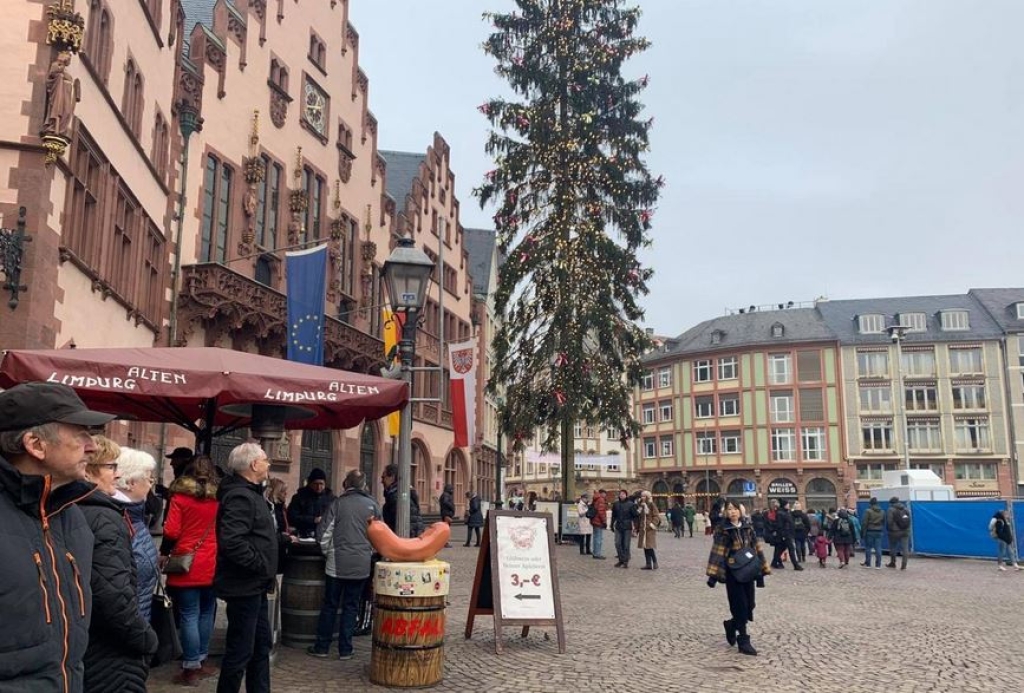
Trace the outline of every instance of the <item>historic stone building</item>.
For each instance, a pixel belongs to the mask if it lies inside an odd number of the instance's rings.
[[[434,367],[434,373],[417,373],[416,396],[429,400],[414,405],[415,484],[429,513],[444,478],[469,479],[474,475],[468,450],[453,449],[443,343],[470,336],[472,290],[447,145],[438,134],[424,154],[387,157],[377,149],[378,123],[369,108],[369,79],[359,66],[359,35],[348,20],[349,1],[298,4],[204,0],[115,4],[102,0],[57,0],[51,5],[28,3],[9,8],[2,72],[7,97],[0,108],[5,133],[0,143],[0,208],[4,227],[14,227],[21,206],[32,242],[24,245],[17,307],[0,319],[0,348],[185,345],[218,346],[284,357],[287,331],[284,251],[326,243],[329,255],[325,331],[325,366],[374,373],[383,363],[383,291],[379,271],[402,232],[439,261],[418,339],[417,366]],[[350,431],[293,433],[271,452],[276,470],[296,487],[312,466],[323,466],[336,487],[347,468],[362,467],[378,492],[379,471],[394,455],[384,422],[371,422]],[[119,440],[151,449],[192,442],[179,428],[116,423],[112,432]],[[213,453],[219,458],[245,434],[219,438]]]

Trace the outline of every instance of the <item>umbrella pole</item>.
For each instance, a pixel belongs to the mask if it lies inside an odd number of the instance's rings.
[[[212,398],[206,401],[206,409],[204,419],[205,424],[202,430],[197,433],[197,452],[200,448],[205,456],[211,456],[214,421],[216,413],[216,400]]]

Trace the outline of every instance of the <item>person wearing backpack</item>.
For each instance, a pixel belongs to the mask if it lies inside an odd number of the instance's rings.
[[[870,568],[872,553],[875,553],[875,568],[880,570],[882,558],[881,540],[885,516],[878,503],[877,498],[872,497],[863,519],[863,539],[865,547],[865,559],[861,566]]]
[[[592,555],[591,546],[592,538],[594,531],[591,520],[596,514],[596,507],[590,503],[590,495],[587,493],[582,493],[577,503],[577,508],[579,527],[579,547],[580,555]]]
[[[835,518],[829,528],[828,536],[835,547],[840,569],[848,567],[850,556],[850,547],[857,541],[856,533],[848,512],[845,508],[840,508]]]
[[[888,536],[890,555],[890,560],[886,567],[895,569],[897,551],[901,556],[901,570],[905,570],[907,566],[909,550],[909,533],[911,525],[911,518],[908,510],[903,504],[898,497],[892,497],[886,515],[886,529]]]
[[[1003,560],[1005,555],[1006,563],[1012,562],[1014,569],[1020,571],[1022,568],[1018,563],[1014,539],[1010,525],[1003,511],[999,510],[994,515],[989,524],[989,534],[997,543],[997,566],[1000,571],[1006,570]]]

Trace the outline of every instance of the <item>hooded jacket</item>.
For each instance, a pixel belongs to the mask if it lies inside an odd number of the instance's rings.
[[[85,691],[124,691],[145,693],[149,656],[157,650],[158,637],[138,608],[137,572],[131,545],[130,521],[125,515],[122,507],[111,497],[85,482],[71,483],[69,490],[84,515],[95,538],[94,543],[91,578],[93,614],[89,630],[89,639],[84,658]]]
[[[456,509],[454,501],[454,491],[452,486],[449,484],[444,487],[443,492],[439,498],[439,504],[440,514],[443,519],[451,520],[455,518]]]
[[[225,599],[254,596],[268,592],[276,582],[276,571],[278,560],[278,535],[271,506],[264,498],[262,486],[248,481],[244,477],[232,474],[223,479],[217,492],[218,506],[216,528],[217,551],[214,585],[217,596]]]
[[[864,514],[863,527],[865,533],[882,533],[885,518],[885,514],[881,508],[877,505],[870,505]]]
[[[94,538],[79,507],[71,505],[68,485],[51,491],[49,477],[24,475],[0,456],[0,613],[5,624],[18,626],[0,628],[0,690],[77,693],[83,690],[85,653],[92,610],[91,580]]]
[[[208,587],[213,584],[217,553],[217,537],[215,529],[218,506],[216,498],[218,487],[213,479],[202,485],[194,477],[182,476],[175,480],[170,487],[172,495],[164,530],[164,536],[174,541],[173,555],[195,552],[192,566],[188,573],[167,575],[167,586],[183,588],[192,587]]]
[[[318,540],[325,559],[326,574],[337,579],[358,580],[370,577],[373,549],[368,538],[368,523],[371,518],[381,519],[380,509],[376,501],[365,492],[349,489],[342,495],[336,498],[324,516],[318,530]]]

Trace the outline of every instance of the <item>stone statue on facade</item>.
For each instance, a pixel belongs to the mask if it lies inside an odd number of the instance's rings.
[[[72,119],[77,98],[74,80],[67,70],[71,60],[71,52],[61,51],[50,67],[47,78],[47,105],[43,128],[43,134],[61,137],[68,139]]]

